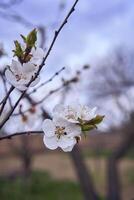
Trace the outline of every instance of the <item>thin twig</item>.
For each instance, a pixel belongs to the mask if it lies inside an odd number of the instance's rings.
[[[0,72],[0,75],[3,82],[5,93],[6,96],[8,92],[6,83],[6,79],[4,77],[3,73]],[[10,106],[12,109],[12,104],[10,96],[9,95],[9,99],[8,97]],[[0,102],[0,104],[1,104],[1,103]]]
[[[4,108],[9,97],[11,93],[14,89],[14,86],[11,86],[5,97],[2,101],[1,103],[2,105],[0,111],[0,116],[2,113]]]
[[[65,68],[64,66],[63,68],[62,68],[58,71],[50,78],[49,79],[42,83],[37,87],[27,94],[30,95],[34,93],[38,91],[37,90],[45,85],[50,82],[54,80],[53,79],[61,73]]]
[[[29,87],[32,82],[37,78],[41,70],[46,63],[46,61],[52,49],[59,34],[64,26],[67,22],[72,13],[74,12],[76,4],[77,4],[79,0],[76,0],[71,8],[69,12],[63,21],[58,30],[56,30],[52,41],[48,50],[45,57],[44,57],[42,62],[40,66],[39,67],[39,71],[38,69],[37,73],[33,79],[28,83],[27,87]],[[2,122],[0,125],[0,130],[4,125],[9,119],[12,114],[18,105],[20,101],[24,96],[26,94],[27,90],[25,90],[21,95],[17,101],[14,106],[3,121]]]
[[[54,89],[50,91],[49,92],[49,93],[40,100],[36,102],[33,102],[32,105],[34,106],[38,105],[42,103],[53,94],[54,94],[67,87],[72,83],[77,83],[79,79],[77,76],[74,77],[69,80],[64,81],[66,80],[64,80],[63,84],[55,89]],[[30,108],[29,108],[25,110],[21,113],[24,114],[26,114],[24,113],[29,112]],[[20,115],[20,112],[16,113],[11,116],[16,116]],[[27,98],[31,98],[28,94],[26,95],[28,95]],[[29,100],[31,101],[33,99]]]
[[[45,100],[53,94],[68,86],[72,83],[74,83],[78,82],[78,77],[73,77],[72,79],[65,81],[64,81],[62,85],[55,89],[50,91],[48,94],[35,104],[35,105],[43,103]]]
[[[12,139],[12,137],[23,135],[27,135],[36,134],[42,134],[45,132],[41,131],[27,131],[25,132],[19,132],[8,135],[7,135],[0,137],[0,140],[11,139]]]

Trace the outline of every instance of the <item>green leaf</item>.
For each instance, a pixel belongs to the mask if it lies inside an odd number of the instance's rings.
[[[19,59],[23,54],[23,51],[20,43],[16,40],[17,41],[14,41],[15,46],[15,50],[13,50],[14,54],[15,57],[16,55]]]
[[[82,132],[93,130],[95,127],[94,125],[85,124],[81,126]]]
[[[20,34],[20,35],[22,38],[24,42],[25,44],[26,42],[26,37],[24,35]]]
[[[80,124],[81,128],[81,129],[83,132],[92,130],[98,127],[96,125],[102,122],[102,121],[104,117],[105,116],[97,115],[96,117],[91,120],[87,121],[86,121],[82,124],[83,123]]]
[[[105,116],[103,115],[104,116],[98,115],[97,116],[88,122],[91,124],[100,124],[103,120]]]
[[[37,30],[35,29],[33,29],[28,35],[26,38],[26,41],[27,47],[31,48],[34,47],[37,40]]]

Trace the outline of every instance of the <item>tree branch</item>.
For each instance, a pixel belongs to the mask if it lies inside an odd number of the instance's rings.
[[[27,135],[36,134],[40,133],[38,134],[44,134],[44,132],[42,131],[28,131],[26,132],[18,132],[8,135],[7,135],[0,137],[0,140],[11,139],[12,139],[12,137],[23,135]]]
[[[37,78],[41,70],[45,64],[46,61],[52,49],[57,38],[59,34],[63,28],[64,26],[67,22],[72,13],[74,12],[76,4],[77,4],[79,0],[76,0],[71,8],[69,12],[63,21],[58,30],[56,30],[52,41],[48,50],[45,57],[44,57],[42,62],[40,66],[39,67],[39,71],[38,69],[37,73],[33,79],[28,83],[27,87],[29,87],[32,82]],[[8,120],[18,105],[20,101],[24,96],[26,94],[27,90],[25,90],[21,95],[11,110],[4,120],[2,122],[0,125],[0,130]]]
[[[0,104],[2,104],[0,111],[0,115],[1,115],[5,106],[8,99],[10,95],[14,89],[14,86],[11,86],[11,87],[7,93],[5,97]]]

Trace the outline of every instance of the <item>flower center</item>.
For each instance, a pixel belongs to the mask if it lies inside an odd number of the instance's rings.
[[[28,117],[26,115],[22,115],[21,118],[21,119],[23,123],[27,123],[28,121]]]
[[[76,120],[76,113],[69,105],[67,109],[67,114],[64,116],[68,119],[71,119]]]
[[[58,139],[61,139],[59,138],[63,135],[66,135],[65,128],[65,127],[56,126],[56,129],[55,134],[56,134]]]
[[[17,74],[15,76],[17,81],[21,80],[21,76]]]

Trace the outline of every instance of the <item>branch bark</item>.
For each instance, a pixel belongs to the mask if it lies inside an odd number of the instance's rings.
[[[127,153],[129,149],[133,147],[134,143],[134,136],[133,132],[129,132],[131,133],[127,133],[127,137],[126,138],[125,136],[123,141],[117,149],[117,150],[113,152],[111,156],[108,160],[107,167],[107,177],[108,185],[107,200],[121,200],[121,188],[120,183],[119,172],[118,165],[121,158]]]

